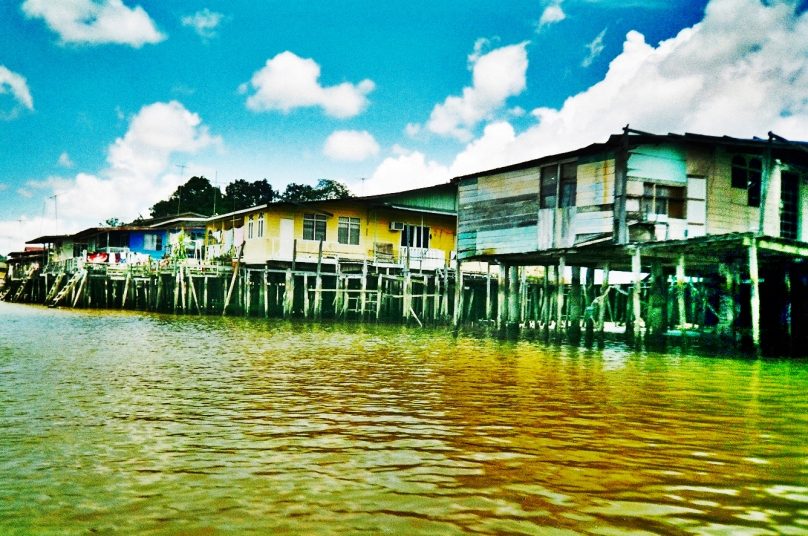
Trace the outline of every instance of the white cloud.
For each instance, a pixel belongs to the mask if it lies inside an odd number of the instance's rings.
[[[472,129],[482,121],[489,118],[491,114],[502,107],[507,99],[522,92],[526,85],[526,72],[528,64],[526,48],[527,42],[514,45],[502,47],[481,55],[478,40],[473,54],[469,56],[472,72],[472,85],[463,89],[462,96],[450,96],[441,104],[435,106],[426,125],[427,129],[437,134],[454,137],[461,140],[469,140],[472,136]]]
[[[627,34],[621,53],[612,60],[605,78],[579,94],[569,97],[560,108],[536,108],[531,113],[538,122],[519,132],[506,120],[489,123],[480,136],[472,141],[447,165],[432,161],[420,153],[397,154],[384,160],[373,176],[372,187],[382,191],[393,191],[413,179],[420,185],[441,183],[451,177],[498,167],[569,150],[604,141],[628,123],[634,128],[655,132],[688,132],[745,137],[764,136],[770,130],[793,140],[808,140],[808,101],[805,90],[808,85],[808,12],[796,15],[793,4],[779,3],[765,5],[758,0],[711,0],[701,22],[654,46],[647,43],[640,33],[633,31]]]
[[[655,132],[693,132],[744,137],[763,136],[770,130],[788,138],[808,140],[808,100],[804,91],[808,84],[808,12],[797,16],[792,5],[779,2],[768,6],[757,0],[713,0],[707,7],[704,20],[655,46],[649,45],[640,33],[632,31],[627,34],[622,51],[611,63],[604,79],[579,94],[569,97],[560,109],[540,108],[531,111],[538,123],[517,134],[508,124],[490,125],[480,138],[469,144],[456,158],[451,167],[454,175],[482,170],[581,147],[601,141],[627,124],[634,128]]]
[[[0,94],[5,94],[9,92],[18,103],[29,110],[33,110],[33,99],[27,84],[26,78],[0,64]],[[19,112],[19,107],[15,107],[7,111],[0,111],[0,118],[11,119],[15,118]]]
[[[167,197],[188,178],[174,173],[172,158],[178,154],[193,154],[221,144],[220,138],[211,135],[199,116],[189,111],[178,101],[154,103],[143,107],[130,121],[128,131],[110,145],[107,156],[108,166],[97,173],[79,172],[71,179],[51,177],[41,181],[28,181],[26,190],[38,189],[58,194],[59,228],[61,232],[74,232],[114,216],[125,221],[133,219],[140,214],[147,215],[149,207],[159,200]],[[16,241],[0,235],[0,251],[20,248],[25,240],[33,237],[29,235],[14,235]],[[55,233],[55,222],[51,221],[42,232]],[[0,222],[0,230],[9,228],[7,222]]]
[[[601,55],[605,48],[603,41],[608,28],[604,28],[593,40],[584,47],[589,51],[587,55],[582,62],[582,67],[589,67],[597,57]]]
[[[396,146],[395,156],[387,157],[376,169],[365,185],[365,195],[371,195],[381,193],[407,190],[447,182],[451,177],[449,168],[427,158],[423,153],[415,151],[413,153]]]
[[[323,153],[330,158],[336,160],[359,162],[376,155],[379,151],[379,145],[371,134],[367,131],[345,130],[340,130],[334,132],[329,136],[324,144]]]
[[[337,118],[348,118],[358,115],[369,104],[366,95],[375,89],[375,84],[367,79],[355,84],[347,82],[338,85],[325,87],[319,84],[320,67],[313,59],[300,57],[289,51],[285,51],[268,60],[263,68],[255,72],[249,84],[256,91],[247,98],[246,104],[248,108],[254,111],[279,110],[287,112],[300,107],[322,107],[327,115]],[[239,90],[245,94],[248,90],[248,85],[243,83]]]
[[[66,151],[60,154],[58,161],[59,166],[66,168],[71,168],[75,166],[69,155]]]
[[[411,138],[415,138],[422,130],[422,126],[417,123],[408,123],[405,127],[404,132],[407,136]]]
[[[217,34],[216,30],[223,19],[223,14],[216,12],[212,12],[207,7],[191,15],[183,16],[180,23],[184,26],[193,28],[194,30],[201,38],[206,40],[214,38]]]
[[[567,17],[561,6],[561,0],[558,0],[546,6],[541,15],[538,25],[538,31],[549,25],[563,21]]]
[[[165,39],[145,10],[139,6],[132,8],[125,6],[122,0],[71,0],[65,1],[43,0],[26,0],[22,5],[23,12],[30,18],[42,18],[51,30],[58,34],[62,43],[91,44],[102,44],[109,43],[129,45],[138,48],[146,44],[157,43]]]

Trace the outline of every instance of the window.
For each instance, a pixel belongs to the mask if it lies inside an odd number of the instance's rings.
[[[342,244],[347,244],[358,245],[360,236],[360,222],[359,218],[349,217],[344,217],[340,216],[338,224],[338,242]]]
[[[430,228],[427,226],[409,225],[405,225],[401,235],[401,241],[400,245],[404,247],[410,247],[429,248],[430,234]]]
[[[248,239],[252,239],[254,235],[253,236],[254,226],[253,218],[251,215],[249,218],[247,232],[247,237]]]
[[[155,234],[149,233],[144,235],[144,250],[158,251],[162,251],[162,236],[159,234]]]
[[[304,214],[303,225],[303,240],[326,240],[326,216],[322,214]]]
[[[762,160],[758,157],[749,157],[741,155],[737,155],[732,158],[731,175],[731,184],[732,188],[747,189],[747,206],[760,207],[760,195],[762,171]]]
[[[666,215],[670,218],[679,219],[685,219],[685,202],[684,187],[677,187],[667,186],[651,183],[644,183],[644,195],[642,201],[642,212],[648,221],[650,215]]]
[[[545,166],[541,168],[540,176],[541,181],[540,186],[540,208],[556,208],[557,202],[558,165]]]
[[[259,214],[259,217],[257,225],[257,237],[261,239],[264,235],[264,219],[263,214]]]
[[[560,208],[567,207],[572,207],[576,206],[577,163],[574,163],[561,164],[561,179],[559,191],[560,192],[559,205]]]
[[[577,163],[555,164],[544,166],[540,169],[540,208],[555,208],[574,207],[576,203],[577,177]]]

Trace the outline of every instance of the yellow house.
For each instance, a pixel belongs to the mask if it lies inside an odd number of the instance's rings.
[[[206,233],[206,258],[210,260],[236,257],[243,243],[242,261],[249,265],[300,263],[334,263],[338,261],[366,261],[384,266],[401,267],[408,265],[410,269],[433,270],[449,266],[455,246],[456,230],[456,187],[450,183],[438,186],[382,195],[297,203],[280,202],[261,205],[212,217],[208,221]]]

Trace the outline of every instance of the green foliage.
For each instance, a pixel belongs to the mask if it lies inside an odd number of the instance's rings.
[[[98,224],[102,227],[118,227],[124,225],[124,222],[115,217],[111,218],[109,218],[104,221],[105,222]]]
[[[175,215],[184,212],[195,212],[207,215],[212,215],[214,211],[214,205],[218,207],[221,203],[221,191],[212,185],[207,178],[194,176],[189,179],[186,183],[178,187],[172,195],[166,200],[160,201],[151,207],[150,212],[152,217],[161,217]]]
[[[295,202],[341,199],[351,197],[351,193],[345,185],[337,181],[326,179],[320,179],[315,186],[305,184],[289,183],[280,198],[284,201]]]
[[[222,203],[221,210],[217,206],[217,212],[221,213],[248,208],[254,206],[273,202],[278,195],[266,179],[250,182],[239,179],[226,186],[224,199]]]
[[[185,212],[195,212],[205,215],[222,214],[280,200],[294,202],[340,199],[351,197],[351,193],[344,184],[330,179],[320,179],[314,187],[307,184],[289,183],[282,194],[274,189],[266,179],[256,181],[236,180],[226,186],[224,195],[219,188],[212,185],[207,178],[195,176],[179,187],[168,199],[157,202],[150,209],[151,218],[171,216]]]

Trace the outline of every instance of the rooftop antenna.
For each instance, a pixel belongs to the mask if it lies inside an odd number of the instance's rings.
[[[184,178],[185,174],[185,170],[188,166],[184,163],[180,164],[175,164],[176,167],[180,168],[181,172],[181,178]],[[177,215],[181,214],[180,213],[181,201],[181,192],[178,187],[178,198]]]
[[[57,235],[59,231],[58,212],[58,196],[61,194],[55,193],[53,195],[48,198],[54,200],[55,225],[56,233]]]

